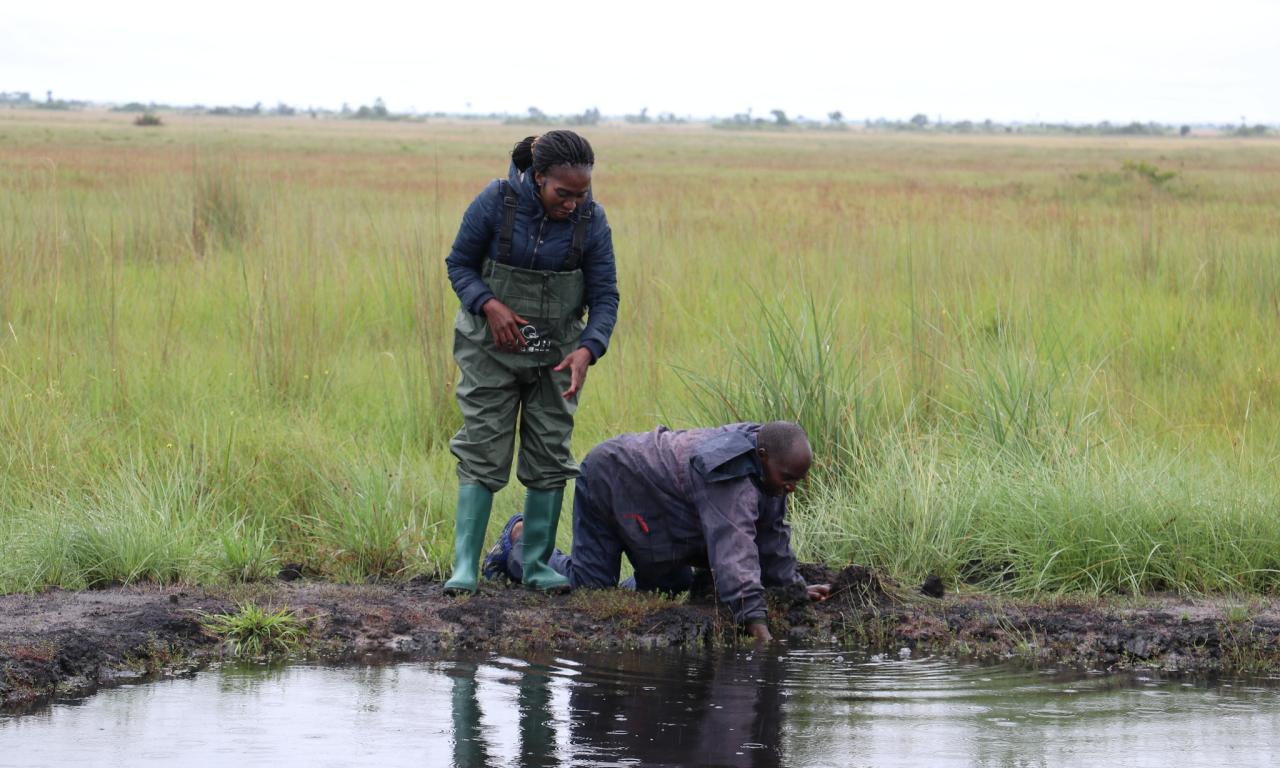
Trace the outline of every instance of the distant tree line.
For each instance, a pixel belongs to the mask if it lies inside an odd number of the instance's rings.
[[[505,116],[504,120],[507,124],[536,125],[540,126],[561,124],[575,126],[593,126],[599,124],[603,118],[598,108],[594,107],[588,108],[584,112],[566,115],[554,116],[549,115],[536,106],[530,106],[525,116]]]
[[[789,130],[794,129],[843,130],[847,129],[843,113],[837,110],[827,113],[826,120],[809,118],[801,114],[792,119],[784,110],[775,108],[769,111],[770,119],[754,116],[750,109],[742,113],[737,113],[727,119],[713,119],[712,124],[715,128],[734,130]]]
[[[969,120],[950,121],[932,120],[924,113],[917,113],[906,120],[879,118],[868,118],[861,123],[864,130],[886,132],[922,132],[964,134],[1010,134],[1014,133],[1135,136],[1186,136],[1194,132],[1191,125],[1172,125],[1153,122],[1135,122],[1114,124],[1108,121],[1095,123],[999,122],[987,119],[980,122]],[[752,115],[751,110],[711,122],[715,128],[737,130],[845,130],[848,126],[841,111],[828,112],[826,121],[800,116],[792,119],[781,109],[772,109],[769,119]],[[1266,136],[1274,131],[1264,124],[1234,126],[1228,124],[1211,127],[1222,133],[1239,136]]]
[[[865,121],[867,130],[898,131],[930,131],[944,133],[1013,133],[1135,136],[1189,136],[1194,130],[1189,124],[1172,125],[1152,121],[1146,122],[1112,123],[1108,121],[1093,123],[1056,123],[1042,122],[1024,123],[1016,122],[1006,123],[996,122],[989,119],[979,122],[964,120],[949,122],[939,121],[931,123],[925,114],[919,113],[907,121],[895,121],[882,118]],[[1240,136],[1265,136],[1272,132],[1268,126],[1259,124],[1253,126],[1228,124],[1224,125],[1208,126],[1222,133]]]
[[[637,113],[624,115],[624,119],[627,123],[636,124],[662,123],[666,124],[677,123],[684,123],[689,122],[689,118],[683,118],[678,116],[672,112],[660,112],[656,119],[650,116],[648,107],[644,107]]]
[[[393,112],[379,96],[372,104],[353,107],[345,102],[339,111],[313,107],[299,108],[280,101],[270,109],[259,102],[249,106],[230,105],[208,106],[201,105],[177,106],[152,102],[131,102],[110,107],[114,112],[152,114],[167,112],[233,117],[264,116],[290,117],[305,113],[313,118],[328,117],[375,121],[421,121],[430,118],[448,118],[470,120],[500,120],[509,124],[593,126],[607,119],[596,106],[579,113],[552,115],[535,106],[529,106],[524,114],[514,115],[508,113],[468,114]],[[924,113],[916,113],[908,119],[868,118],[859,123],[862,130],[888,132],[921,132],[967,134],[1052,134],[1142,136],[1187,136],[1193,132],[1193,126],[1146,122],[1112,123],[1108,121],[1093,123],[1010,122],[960,120],[954,121],[932,120]],[[710,117],[709,124],[718,129],[783,131],[804,130],[847,130],[851,125],[840,110],[829,111],[824,118],[790,117],[784,109],[770,109],[766,116],[757,116],[749,109],[726,118]],[[0,92],[0,107],[63,110],[88,108],[95,105],[86,101],[54,99],[50,90],[42,101],[26,91]],[[1278,130],[1264,124],[1248,125],[1242,117],[1240,124],[1199,125],[1224,134],[1242,137],[1261,137],[1276,134]],[[621,117],[626,123],[635,124],[695,122],[693,118],[679,116],[671,112],[661,112],[654,118],[646,107]]]
[[[83,109],[92,105],[86,101],[54,99],[51,91],[47,91],[45,100],[32,99],[30,92],[22,91],[14,91],[12,92],[0,92],[0,104],[12,108],[18,107],[38,109],[59,110]]]

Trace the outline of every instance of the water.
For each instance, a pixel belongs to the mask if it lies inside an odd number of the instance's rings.
[[[616,654],[515,658],[491,656],[365,667],[225,667],[189,678],[113,689],[81,701],[57,704],[35,714],[0,717],[0,766],[309,766],[744,766],[1231,766],[1237,768],[1280,765],[1280,695],[1265,683],[1226,682],[1210,685],[1136,677],[1085,676],[968,665],[934,659],[860,658],[829,651],[773,651],[712,656]]]

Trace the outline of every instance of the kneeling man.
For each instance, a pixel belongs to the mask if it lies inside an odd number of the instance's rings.
[[[738,621],[758,640],[770,640],[764,588],[801,582],[785,516],[788,495],[807,476],[812,460],[811,447],[801,426],[777,420],[766,424],[742,423],[713,428],[673,431],[661,426],[651,432],[620,435],[597,446],[582,460],[574,494],[572,556],[555,552],[548,562],[576,588],[600,588],[617,586],[624,552],[634,569],[636,589],[681,592],[693,583],[693,568],[710,568],[716,591]],[[519,582],[526,554],[520,544],[520,515],[510,519],[499,542],[486,558],[484,573],[491,578],[504,573]],[[806,586],[810,599],[823,600],[829,592],[827,585]]]

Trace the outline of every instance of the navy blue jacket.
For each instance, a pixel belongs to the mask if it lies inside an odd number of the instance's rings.
[[[449,278],[464,310],[476,315],[482,314],[481,306],[494,295],[480,273],[485,258],[496,260],[503,205],[501,183],[495,179],[475,198],[466,211],[446,263]],[[511,164],[508,180],[517,197],[509,265],[516,267],[537,270],[561,271],[568,256],[577,214],[562,222],[547,218],[538,197],[531,173],[521,173]],[[611,232],[602,206],[589,198],[586,203],[595,206],[580,266],[584,274],[588,319],[579,344],[590,351],[595,361],[605,354],[616,319],[619,300]]]
[[[798,573],[786,519],[787,497],[770,497],[761,490],[761,469],[755,454],[760,424],[742,423],[713,428],[673,431],[661,426],[651,432],[620,435],[597,446],[584,459],[576,493],[585,493],[592,505],[609,516],[633,564],[710,565],[718,593],[740,623],[766,618],[764,588],[803,582]]]

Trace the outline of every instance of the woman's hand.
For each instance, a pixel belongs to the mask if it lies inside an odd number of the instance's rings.
[[[825,601],[830,595],[830,586],[827,584],[818,584],[816,585],[807,585],[806,590],[808,597],[811,601]]]
[[[568,399],[579,393],[586,378],[588,368],[592,360],[592,353],[586,347],[579,347],[563,359],[553,370],[558,372],[567,369],[571,372],[571,380],[569,388],[561,394],[563,398]]]
[[[515,352],[525,347],[525,340],[519,329],[529,323],[496,298],[491,298],[484,303],[482,308],[489,326],[495,345],[500,351]]]

